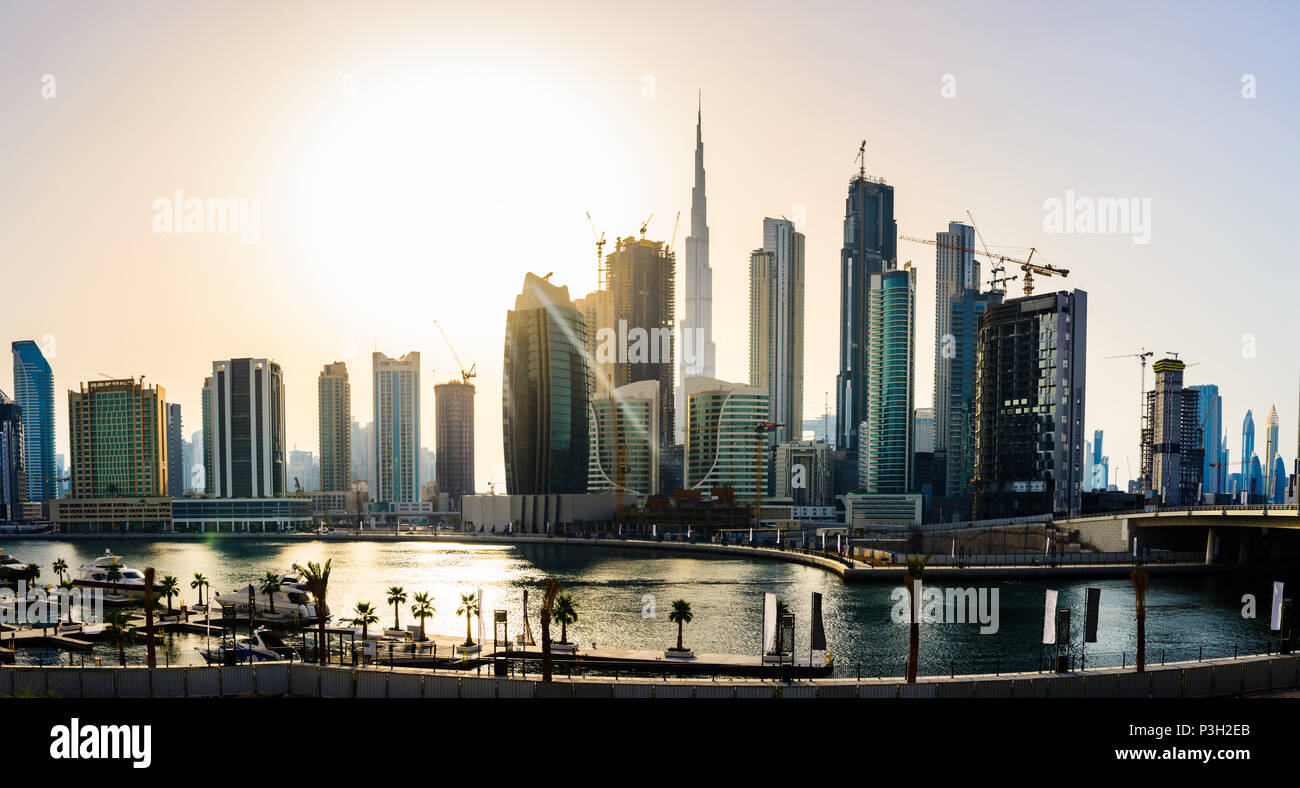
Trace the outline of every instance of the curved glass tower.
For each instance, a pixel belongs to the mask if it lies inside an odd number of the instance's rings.
[[[55,438],[53,384],[52,369],[36,342],[29,340],[12,342],[14,387],[14,400],[21,410],[26,478],[26,501],[40,502],[57,498],[58,483],[54,446]]]
[[[871,278],[868,342],[867,393],[871,406],[866,418],[865,455],[863,486],[868,493],[899,494],[909,492],[912,486],[914,367],[915,270],[909,268],[874,274]]]

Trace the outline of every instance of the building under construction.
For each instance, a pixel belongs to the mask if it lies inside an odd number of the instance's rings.
[[[1153,492],[1161,504],[1167,506],[1189,505],[1200,503],[1204,458],[1199,391],[1183,387],[1183,375],[1187,364],[1176,358],[1166,358],[1154,363],[1155,387],[1146,393],[1146,406],[1141,427],[1141,489]]]

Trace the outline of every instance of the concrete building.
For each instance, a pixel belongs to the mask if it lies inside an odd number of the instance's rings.
[[[21,409],[24,445],[23,452],[26,481],[26,502],[39,503],[58,497],[59,480],[55,463],[55,430],[54,385],[51,367],[38,345],[30,339],[12,342],[14,390],[14,401]]]
[[[851,530],[881,528],[904,528],[922,524],[923,496],[919,494],[885,494],[851,493],[844,496],[845,506],[845,522]]]
[[[786,441],[777,445],[775,452],[774,490],[776,500],[790,500],[796,507],[821,506],[830,506],[832,501],[832,480],[831,451],[829,445],[823,441],[801,441]]]
[[[943,474],[942,484],[943,496],[954,502],[958,519],[967,519],[970,513],[974,459],[976,364],[977,335],[984,316],[990,308],[1002,303],[1004,295],[999,289],[981,293],[977,289],[963,288],[949,300],[950,313],[947,329],[950,333],[946,349],[952,356],[943,365],[945,400],[943,438],[936,437],[936,445],[944,450],[936,459],[937,470]]]
[[[686,383],[687,425],[685,452],[684,488],[708,491],[718,487],[729,487],[737,501],[756,501],[756,484],[766,485],[766,441],[755,426],[767,423],[769,404],[767,391],[762,388],[697,376]]]
[[[201,394],[201,425],[203,450],[202,457],[204,472],[202,492],[207,495],[215,495],[215,479],[213,457],[215,435],[213,411],[213,404],[216,398],[214,388],[213,377],[206,377]]]
[[[537,495],[586,492],[588,465],[590,368],[586,351],[586,323],[569,298],[567,287],[557,286],[529,272],[513,309],[507,313],[503,373],[503,446],[507,493],[514,495]]]
[[[1171,506],[1199,504],[1204,459],[1203,454],[1202,418],[1199,410],[1200,392],[1182,386],[1186,363],[1174,358],[1166,358],[1152,364],[1155,377],[1154,389],[1146,393],[1146,412],[1142,432],[1142,474],[1144,490],[1155,492],[1162,505]]]
[[[475,455],[474,451],[475,387],[471,382],[449,381],[434,387],[436,418],[436,477],[440,491],[450,496],[453,507],[458,507],[461,496],[475,493]]]
[[[658,399],[660,390],[659,381],[644,380],[614,389],[612,393],[598,394],[591,403],[591,408],[587,492],[592,493],[610,491],[639,496],[649,496],[659,492],[659,414]]]
[[[281,532],[308,529],[314,525],[312,514],[312,500],[307,497],[290,496],[269,498],[184,498],[171,500],[171,517],[173,529],[195,532]]]
[[[1197,392],[1199,397],[1198,410],[1202,416],[1202,450],[1203,454],[1202,473],[1203,492],[1209,496],[1227,492],[1225,481],[1228,472],[1226,455],[1227,447],[1224,438],[1224,425],[1222,413],[1222,399],[1217,385],[1211,383],[1188,387]]]
[[[370,480],[371,459],[373,452],[372,448],[374,440],[373,423],[369,422],[363,426],[355,420],[351,424],[352,468],[352,478],[353,482]]]
[[[213,362],[210,386],[206,388],[209,398],[210,422],[206,425],[205,446],[211,446],[211,494],[219,498],[260,498],[281,496],[286,493],[287,449],[285,433],[283,373],[279,364],[268,359],[238,358]]]
[[[76,499],[169,496],[165,389],[160,386],[144,386],[142,378],[92,381],[82,384],[80,390],[68,392],[72,472],[71,497]]]
[[[989,309],[979,327],[975,413],[974,519],[988,519],[1049,513],[1075,513],[1080,510],[1083,476],[1083,464],[1087,334],[1087,294],[1081,290],[1039,294],[1010,300]]]
[[[933,453],[936,449],[936,424],[934,408],[916,408],[914,415],[914,445],[916,453]]]
[[[184,492],[186,478],[182,415],[181,404],[166,403],[166,446],[168,493],[171,497],[180,497]]]
[[[618,496],[612,492],[592,494],[554,494],[470,495],[462,497],[461,508],[462,525],[465,531],[482,533],[551,534],[561,535],[567,532],[582,532],[597,530],[608,532],[613,530]]]
[[[419,453],[420,441],[420,353],[413,351],[396,359],[377,351],[372,354],[373,388],[373,438],[371,462],[370,491],[373,500],[388,502],[418,502],[420,483]]]
[[[787,440],[802,440],[804,367],[803,349],[804,339],[805,246],[803,234],[796,231],[793,221],[765,218],[763,222],[763,248],[754,250],[750,255],[749,365],[751,386],[763,388],[769,393],[769,422],[780,425],[769,434],[769,445],[774,446]]]
[[[161,532],[172,530],[172,499],[166,496],[142,496],[132,495],[128,497],[102,498],[68,498],[51,501],[49,519],[60,531],[72,533]],[[175,499],[179,501],[197,499]]]
[[[23,461],[23,440],[21,408],[1,390],[0,393],[0,522],[13,522],[21,519],[23,504],[26,499],[26,482]]]
[[[287,471],[289,490],[295,494],[315,491],[319,490],[318,480],[321,473],[320,467],[311,451],[294,449],[289,452]]]
[[[320,478],[318,489],[326,491],[346,491],[351,489],[353,457],[351,395],[349,375],[345,362],[336,362],[325,365],[318,377],[318,422]]]

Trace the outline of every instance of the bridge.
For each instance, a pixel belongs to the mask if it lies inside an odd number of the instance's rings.
[[[1077,532],[1081,543],[1103,551],[1133,551],[1134,539],[1139,552],[1146,548],[1178,551],[1204,550],[1206,564],[1242,564],[1283,561],[1300,561],[1300,508],[1294,505],[1221,505],[1174,507],[1087,515],[1055,521],[1055,526]]]

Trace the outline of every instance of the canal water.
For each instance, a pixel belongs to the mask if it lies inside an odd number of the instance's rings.
[[[428,632],[451,635],[465,632],[465,618],[456,616],[461,594],[483,588],[486,628],[491,638],[490,610],[507,609],[511,637],[522,629],[522,592],[529,589],[531,626],[537,634],[539,602],[546,577],[556,577],[573,596],[580,620],[569,628],[570,640],[586,646],[661,649],[675,643],[676,626],[667,620],[674,599],[689,600],[695,619],[685,627],[685,644],[697,652],[760,655],[763,593],[774,592],[795,613],[797,654],[807,657],[812,593],[822,593],[826,637],[840,676],[898,676],[905,671],[908,625],[893,621],[895,584],[847,584],[825,571],[793,563],[698,555],[665,550],[532,544],[231,540],[153,542],[107,538],[79,540],[2,540],[0,547],[23,563],[39,564],[42,584],[56,582],[51,563],[62,557],[73,570],[110,550],[134,568],[149,566],[179,579],[185,601],[192,605],[199,599],[189,583],[197,571],[207,576],[214,591],[228,591],[260,578],[266,571],[287,572],[294,563],[333,561],[328,602],[336,621],[363,600],[380,609],[382,627],[393,625],[394,610],[385,603],[389,586],[431,593],[437,612],[426,624]],[[1133,592],[1127,579],[1080,581],[1002,581],[991,583],[981,593],[997,592],[997,632],[982,634],[980,623],[930,623],[920,626],[920,672],[932,674],[1035,670],[1042,664],[1043,599],[1047,587],[1059,590],[1059,606],[1073,609],[1072,641],[1076,665],[1081,653],[1085,588],[1101,588],[1098,642],[1087,645],[1087,666],[1133,664],[1136,640]],[[1152,577],[1148,594],[1147,663],[1262,652],[1270,645],[1267,631],[1272,579],[1256,574]],[[197,663],[204,636],[177,634],[159,652],[159,663]],[[70,656],[53,650],[18,650],[18,663],[67,661]],[[93,655],[115,665],[116,651],[98,644]],[[935,577],[928,588],[970,587],[971,581],[947,582]],[[1256,617],[1243,617],[1246,594],[1256,595]],[[399,612],[402,625],[413,623],[407,602]],[[131,661],[143,660],[143,645],[128,651]]]

